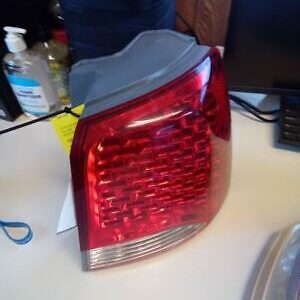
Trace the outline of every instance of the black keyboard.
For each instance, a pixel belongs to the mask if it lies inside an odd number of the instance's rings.
[[[279,142],[291,145],[300,146],[300,96],[282,96],[280,105],[281,105],[279,121]]]

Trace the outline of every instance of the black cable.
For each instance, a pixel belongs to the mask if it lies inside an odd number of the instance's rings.
[[[229,96],[232,101],[238,104],[242,103],[251,109],[262,115],[269,115],[276,114],[280,111],[279,109],[271,110],[266,110],[268,111],[261,110],[257,107],[242,99],[237,96],[230,94]]]
[[[176,14],[179,19],[183,22],[188,29],[191,34],[195,37],[197,44],[199,44],[200,46],[201,43],[197,35],[192,27],[185,19],[181,14],[176,11]]]
[[[264,117],[257,113],[257,112],[250,109],[246,106],[242,104],[240,104],[241,108],[242,106],[243,108],[254,116],[261,121],[265,122],[266,123],[275,123],[279,120],[278,118],[270,119]]]
[[[264,122],[270,123],[274,123],[278,121],[278,118],[270,119],[265,118],[260,115],[273,115],[278,113],[280,109],[265,111],[261,110],[244,100],[234,95],[230,94],[229,93],[229,97],[232,101],[240,106],[253,115],[258,119]],[[80,115],[74,112],[68,107],[64,107],[64,109],[44,116],[18,125],[0,131],[0,135],[19,129],[48,119],[57,115],[65,113],[73,115],[73,116],[78,118],[81,116]]]
[[[234,95],[229,94],[231,95],[229,95],[230,100],[237,104],[243,108],[254,116],[261,121],[268,123],[274,123],[278,122],[279,119],[277,118],[269,119],[262,116],[263,115],[273,115],[278,113],[280,111],[277,109],[275,110],[263,111],[244,100]]]
[[[23,123],[19,125],[8,128],[0,131],[0,135],[16,130],[22,128],[45,120],[58,115],[61,114],[65,113],[73,115],[73,116],[78,118],[81,116],[71,110],[72,109],[68,107],[64,107],[64,109],[44,116],[27,122]]]

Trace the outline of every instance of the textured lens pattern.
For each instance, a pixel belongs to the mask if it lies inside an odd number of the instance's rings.
[[[172,82],[150,93],[107,111],[93,115],[80,121],[77,127],[71,154],[72,176],[81,249],[95,258],[94,263],[109,265],[110,258],[105,255],[112,249],[126,261],[126,256],[132,259],[125,246],[138,240],[146,241],[149,237],[166,232],[174,232],[181,227],[180,234],[172,235],[172,241],[167,238],[163,244],[147,244],[150,248],[141,247],[133,257],[142,257],[147,251],[147,255],[177,244],[176,239],[183,240],[208,223],[213,217],[222,204],[229,185],[231,152],[230,145],[230,118],[227,92],[218,52],[213,52],[203,62]]]
[[[94,193],[98,196],[96,202],[98,214],[98,224],[103,229],[113,230],[118,242],[136,237],[136,231],[144,232],[146,227],[149,233],[157,230],[162,227],[166,228],[174,223],[189,222],[194,222],[208,213],[207,208],[208,188],[211,169],[211,150],[209,140],[209,131],[207,123],[197,112],[184,111],[164,122],[135,128],[123,133],[104,138],[95,148],[93,161],[97,169]]]

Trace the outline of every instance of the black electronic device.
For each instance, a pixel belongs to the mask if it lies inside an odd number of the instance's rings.
[[[280,126],[280,133],[279,140],[281,143],[290,144],[297,146],[300,146],[300,104],[299,97],[287,96],[282,96],[281,101],[281,106],[279,122]]]
[[[300,112],[290,112],[300,105],[300,17],[300,2],[296,0],[262,0],[258,1],[238,0],[233,0],[226,43],[224,59],[229,86],[230,90],[236,91],[275,94],[282,96],[281,100],[280,135],[279,140],[285,143],[289,143],[286,128],[290,126],[286,122],[286,107],[290,106],[288,113],[296,115]],[[291,98],[283,96],[293,96],[292,105],[291,104]],[[295,138],[291,143],[296,144]]]

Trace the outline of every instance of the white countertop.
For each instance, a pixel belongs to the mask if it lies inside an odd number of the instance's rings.
[[[14,245],[0,230],[0,299],[23,299],[39,300],[80,299],[131,299],[147,299],[236,300],[242,299],[254,265],[268,237],[275,231],[300,220],[300,153],[273,148],[273,125],[256,122],[237,113],[232,112],[233,148],[232,180],[230,191],[222,208],[210,225],[188,242],[171,251],[146,260],[109,269],[86,272],[82,272],[77,230],[74,229],[61,235],[56,236],[56,228],[69,180],[69,163],[49,123],[40,123],[0,136],[0,219],[24,221],[30,224],[34,232],[34,237],[30,244],[23,246]],[[11,124],[0,121],[0,128],[9,127]]]

